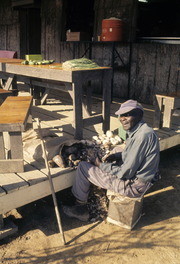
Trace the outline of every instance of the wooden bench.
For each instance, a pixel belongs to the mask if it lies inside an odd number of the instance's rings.
[[[12,91],[5,90],[0,88],[0,106],[6,98],[11,95],[12,95]]]
[[[29,96],[11,96],[7,97],[0,107],[0,173],[22,172],[24,171],[23,152],[22,135],[22,131],[25,131],[27,121],[30,115],[30,111],[33,97]]]
[[[173,111],[174,111],[179,108],[180,108],[180,96],[176,95],[168,95],[170,96],[164,95],[156,94],[155,99],[156,97],[155,105],[155,109],[154,122],[153,127],[156,128],[171,128],[172,122],[172,117]]]

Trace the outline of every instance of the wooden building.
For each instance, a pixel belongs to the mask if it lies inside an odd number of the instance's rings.
[[[0,0],[0,50],[13,50],[17,51],[18,57],[23,59],[25,54],[37,54],[41,53],[45,59],[54,59],[58,62],[62,62],[67,60],[84,56],[96,61],[101,66],[110,66],[113,68],[112,91],[112,96],[125,99],[129,98],[133,98],[145,103],[153,104],[154,96],[157,93],[169,94],[178,92],[180,88],[179,66],[180,51],[180,47],[178,43],[180,34],[180,20],[178,15],[180,10],[180,6],[179,1],[175,0],[85,0]],[[123,40],[115,42],[111,41],[98,41],[102,30],[101,21],[111,17],[122,19],[124,24],[123,31]],[[86,32],[88,37],[79,41],[66,41],[66,32],[69,30],[76,32]],[[98,81],[94,83],[94,92],[101,94],[101,85]],[[175,42],[161,43],[170,39]]]

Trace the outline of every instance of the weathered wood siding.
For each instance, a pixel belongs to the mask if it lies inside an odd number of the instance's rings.
[[[180,66],[180,45],[173,44],[139,43],[116,43],[106,42],[77,43],[63,42],[60,46],[61,52],[60,61],[62,62],[66,60],[82,57],[83,55],[97,62],[101,66],[109,66],[113,67],[113,81],[112,90],[113,97],[122,98],[133,98],[145,103],[153,104],[155,93],[159,93],[170,94],[170,93],[180,91],[180,75],[178,69]],[[101,94],[101,86],[98,82],[94,84],[94,91]]]
[[[58,60],[60,59],[60,52],[61,54],[60,47],[60,42],[62,39],[62,34],[64,25],[63,18],[63,0],[42,0],[41,9],[41,19],[42,23],[41,36],[41,52],[44,58],[48,59],[50,58]]]
[[[18,13],[17,11],[13,11],[11,7],[11,0],[1,0],[0,3],[0,49],[4,50],[8,50],[17,51],[19,57],[20,52],[19,37],[19,28]]]
[[[162,44],[150,43],[152,44],[144,43],[133,43],[132,46],[131,62],[130,81],[130,97],[136,98],[142,102],[152,103],[154,98],[154,94],[157,93],[169,94],[175,92],[180,91],[180,78],[178,68],[180,68],[180,45]]]
[[[113,68],[113,72],[112,87],[109,88],[112,89],[112,96],[115,97],[120,97],[127,98],[128,96],[128,90],[129,68],[129,45],[121,43],[106,43],[101,42],[99,43],[98,42],[92,44],[92,52],[91,58],[95,61],[101,66],[109,66]],[[100,85],[98,89],[97,86],[95,92],[101,92],[100,87]]]

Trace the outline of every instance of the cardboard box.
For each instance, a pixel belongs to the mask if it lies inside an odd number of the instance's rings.
[[[127,229],[132,230],[135,225],[137,224],[140,219],[142,215],[143,197],[137,198],[132,198],[126,197],[108,190],[107,192],[107,196],[109,200],[108,214],[107,221],[108,222]]]
[[[66,41],[88,41],[89,39],[89,34],[85,32],[67,32],[66,35]]]

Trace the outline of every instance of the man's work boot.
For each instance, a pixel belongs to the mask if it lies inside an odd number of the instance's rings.
[[[72,218],[76,218],[80,220],[85,222],[89,220],[89,212],[86,204],[77,204],[73,206],[64,206],[63,209],[64,213],[68,216]]]

